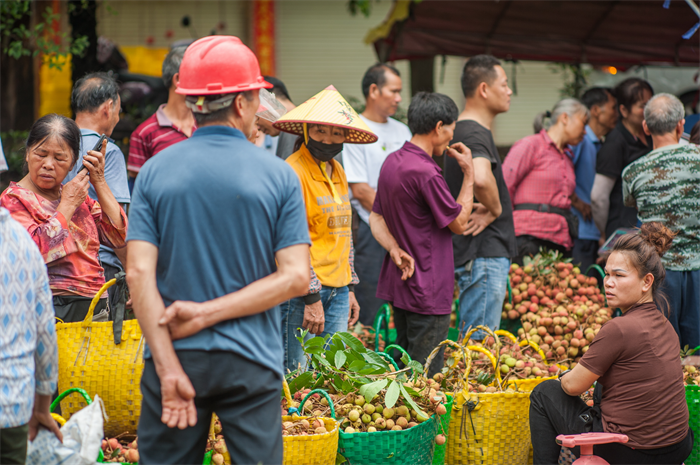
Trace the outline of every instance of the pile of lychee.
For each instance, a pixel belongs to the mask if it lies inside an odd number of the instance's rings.
[[[322,419],[313,417],[292,421],[284,421],[282,425],[282,432],[283,436],[305,436],[317,434],[325,434],[329,432],[327,429],[325,424]]]
[[[129,435],[122,435],[122,438],[115,438],[103,439],[101,444],[105,462],[114,463],[138,463],[139,461],[138,443],[136,438],[128,442],[123,439]]]
[[[550,376],[560,370],[555,366],[548,366],[542,356],[528,345],[522,347],[517,343],[513,343],[509,341],[501,346],[498,356],[498,368],[504,382],[508,380],[527,379],[533,379]],[[487,346],[494,338],[489,337],[484,341]]]
[[[612,310],[606,307],[595,277],[589,277],[582,275],[579,269],[570,263],[558,262],[542,267],[537,267],[537,256],[532,264],[522,267],[513,263],[509,277],[511,281],[513,303],[504,302],[504,316],[513,319],[520,318],[523,327],[517,332],[520,338],[535,342],[544,351],[548,364],[561,363],[574,366],[586,351],[600,329],[612,316]]]

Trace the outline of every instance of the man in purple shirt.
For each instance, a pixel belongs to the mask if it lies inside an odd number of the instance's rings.
[[[420,92],[414,96],[408,110],[408,125],[414,137],[402,147],[388,156],[381,169],[377,191],[370,219],[370,227],[375,238],[389,253],[384,260],[379,279],[377,297],[392,302],[397,333],[397,343],[407,351],[412,359],[424,363],[430,352],[447,337],[454,289],[452,233],[461,234],[466,230],[473,203],[473,169],[471,151],[460,142],[448,148],[459,112],[456,105],[449,97],[441,94]],[[431,157],[442,155],[446,149],[449,156],[456,159],[464,175],[462,186],[457,199],[453,198],[437,164]],[[427,375],[434,375],[442,365],[442,355],[438,354]]]

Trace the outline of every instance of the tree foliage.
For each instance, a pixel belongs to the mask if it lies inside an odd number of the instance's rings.
[[[66,62],[67,55],[82,55],[89,44],[85,36],[79,37],[72,41],[65,32],[58,32],[53,29],[52,24],[59,19],[60,15],[53,12],[48,6],[39,19],[32,25],[28,20],[32,13],[31,0],[2,0],[0,4],[0,37],[2,41],[2,53],[16,59],[26,56],[36,57],[41,55],[44,61],[49,67],[61,69]]]

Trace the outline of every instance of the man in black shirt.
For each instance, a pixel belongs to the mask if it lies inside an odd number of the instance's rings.
[[[474,190],[475,202],[467,230],[463,235],[453,235],[455,274],[459,288],[461,331],[481,324],[498,330],[511,257],[517,256],[517,250],[510,197],[503,177],[500,158],[491,131],[494,118],[500,113],[508,111],[512,92],[508,86],[506,74],[498,59],[489,55],[478,55],[470,59],[465,65],[461,79],[462,88],[466,99],[465,107],[456,124],[452,143],[461,142],[471,149],[475,174]],[[447,157],[445,164],[445,177],[452,195],[456,198],[460,191],[463,175],[454,159]],[[481,340],[485,335],[480,330],[471,337],[475,340]]]

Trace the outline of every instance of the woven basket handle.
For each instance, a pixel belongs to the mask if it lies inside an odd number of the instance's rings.
[[[468,342],[472,334],[479,330],[481,330],[485,332],[494,338],[497,350],[500,354],[501,343],[497,335],[488,327],[481,325],[479,325],[474,328],[470,329],[463,339],[463,344],[464,341]]]
[[[519,342],[520,347],[530,346],[532,348],[539,354],[542,358],[543,363],[547,364],[546,360],[546,356],[537,343],[528,339],[529,340],[523,340]]]
[[[87,314],[83,322],[83,326],[86,327],[93,323],[92,322],[95,307],[99,302],[102,295],[112,286],[116,283],[116,279],[112,279],[103,285],[96,295],[92,300]]]
[[[465,361],[465,365],[464,376],[462,381],[463,385],[462,388],[465,390],[468,382],[468,374],[471,368],[471,357],[469,353],[464,346],[450,340],[444,340],[430,353],[426,360],[424,367],[424,374],[426,377],[429,370],[430,365],[439,352],[443,345],[448,345],[454,348],[462,351],[463,357]]]
[[[73,393],[76,392],[82,395],[88,405],[92,404],[92,399],[86,391],[80,388],[70,388],[62,393],[51,403],[50,407],[50,411],[53,411],[60,403],[64,398]]]
[[[381,329],[382,321],[385,324],[384,333],[385,344],[389,344],[389,330],[390,312],[390,308],[388,304],[383,304],[380,308],[375,318],[374,324],[375,334],[375,350],[377,350],[379,346],[379,334]]]
[[[498,365],[498,361],[490,351],[482,347],[478,346],[466,346],[469,351],[479,352],[485,354],[489,359],[493,365],[496,379],[499,389],[502,390],[502,380],[499,367]],[[498,352],[500,355],[500,348]]]
[[[285,397],[287,401],[287,407],[288,411],[291,408],[296,408],[296,404],[294,401],[290,391],[289,386],[286,380],[287,379],[283,377],[283,392]]]
[[[396,371],[399,371],[399,368],[394,359],[388,354],[384,352],[376,352],[377,354],[378,355],[387,360],[393,367]]]
[[[328,394],[324,390],[320,389],[314,389],[307,394],[301,402],[299,408],[299,412],[301,413],[304,405],[307,400],[314,394],[322,394],[327,400],[329,404],[332,420],[336,420],[334,405],[332,400]]]
[[[494,332],[495,335],[499,336],[503,336],[507,338],[513,342],[514,343],[518,343],[517,337],[508,331],[499,329]]]

